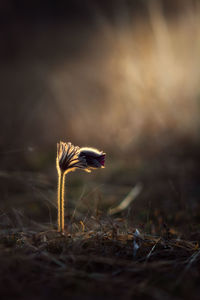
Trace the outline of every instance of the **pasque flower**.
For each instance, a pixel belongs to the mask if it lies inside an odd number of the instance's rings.
[[[58,232],[64,232],[64,198],[65,178],[66,174],[77,169],[82,169],[90,173],[92,169],[104,168],[105,158],[105,153],[96,149],[92,148],[85,147],[81,148],[73,145],[69,142],[65,143],[61,141],[57,144],[57,154],[56,163],[58,174]]]

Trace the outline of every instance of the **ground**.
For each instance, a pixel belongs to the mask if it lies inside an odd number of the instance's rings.
[[[70,299],[186,299],[199,299],[200,258],[199,195],[199,146],[194,147],[191,143],[166,148],[160,152],[151,154],[150,151],[140,159],[135,155],[130,165],[129,155],[123,160],[110,160],[108,155],[106,169],[90,174],[78,172],[71,173],[66,181],[65,202],[65,231],[63,235],[57,232],[57,218],[56,191],[57,181],[55,165],[43,172],[1,172],[1,182],[2,196],[0,222],[0,295],[2,299],[49,299],[70,297]],[[135,187],[141,187],[139,195],[129,203],[128,207],[110,216],[109,211],[123,202]]]
[[[198,242],[180,239],[166,227],[163,236],[148,235],[133,228],[125,228],[123,219],[101,217],[97,219],[86,220],[87,228],[82,222],[70,227],[63,236],[55,230],[42,230],[26,229],[22,231],[17,229],[1,230],[0,237],[1,266],[0,270],[1,286],[1,297],[8,299],[53,299],[58,297],[62,299],[69,297],[73,299],[145,299],[199,299],[200,252]]]

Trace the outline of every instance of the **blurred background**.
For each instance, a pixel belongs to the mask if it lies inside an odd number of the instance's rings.
[[[56,199],[57,175],[55,166],[56,152],[56,143],[61,140],[70,141],[75,145],[96,147],[107,152],[106,169],[87,174],[78,171],[69,175],[66,192],[67,204],[66,214],[79,221],[88,216],[106,215],[109,208],[117,206],[136,185],[142,184],[142,191],[129,207],[116,217],[122,217],[126,222],[151,233],[158,233],[168,226],[175,232],[186,234],[199,231],[200,209],[199,199],[200,195],[200,132],[200,1],[111,0],[65,1],[27,1],[1,0],[0,5],[1,28],[0,67],[1,86],[0,93],[0,121],[1,125],[0,154],[1,167],[0,174],[1,199],[0,204],[0,226],[6,227],[40,223],[54,225],[56,221]]]

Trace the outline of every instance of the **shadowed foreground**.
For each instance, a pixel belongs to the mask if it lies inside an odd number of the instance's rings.
[[[20,231],[14,230],[1,230],[0,235],[0,259],[1,297],[27,299],[53,299],[59,295],[60,300],[70,295],[70,299],[95,299],[129,299],[133,298],[141,299],[145,296],[149,299],[189,299],[198,299],[200,290],[199,283],[199,262],[200,252],[198,243],[194,241],[186,241],[178,238],[167,229],[163,236],[157,237],[140,233],[138,237],[135,233],[135,228],[124,228],[123,219],[109,220],[90,220],[91,230],[85,231],[84,224],[75,225],[76,229],[72,233],[62,236],[55,231],[38,232],[31,230]]]

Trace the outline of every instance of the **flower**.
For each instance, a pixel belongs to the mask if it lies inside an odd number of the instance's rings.
[[[64,232],[64,202],[65,182],[65,178],[67,173],[74,170],[78,169],[82,169],[88,172],[91,172],[91,169],[103,168],[105,160],[105,153],[96,149],[90,148],[82,148],[73,145],[69,142],[65,143],[61,141],[57,145],[57,152],[56,163],[58,174],[58,231],[62,233]]]
[[[105,153],[96,149],[87,147],[80,148],[80,147],[72,145],[70,142],[66,143],[65,143],[61,141],[57,144],[57,168],[58,172],[62,172],[66,173],[72,171],[76,169],[82,169],[86,171],[87,172],[91,172],[91,169],[104,168],[105,160]]]
[[[82,147],[84,148],[80,148],[78,157],[80,158],[78,159],[82,159],[82,161],[84,160],[86,166],[84,170],[88,172],[91,172],[91,169],[104,168],[105,160],[105,156],[106,154],[102,151],[100,151],[96,149],[87,147]]]
[[[70,142],[66,143],[65,143],[61,141],[58,143],[57,144],[57,161],[56,159],[57,168],[58,172],[62,172],[67,173],[65,172],[73,171],[78,168],[80,169],[84,169],[86,166],[85,160],[83,159],[78,156],[80,148],[77,146],[72,145]]]

